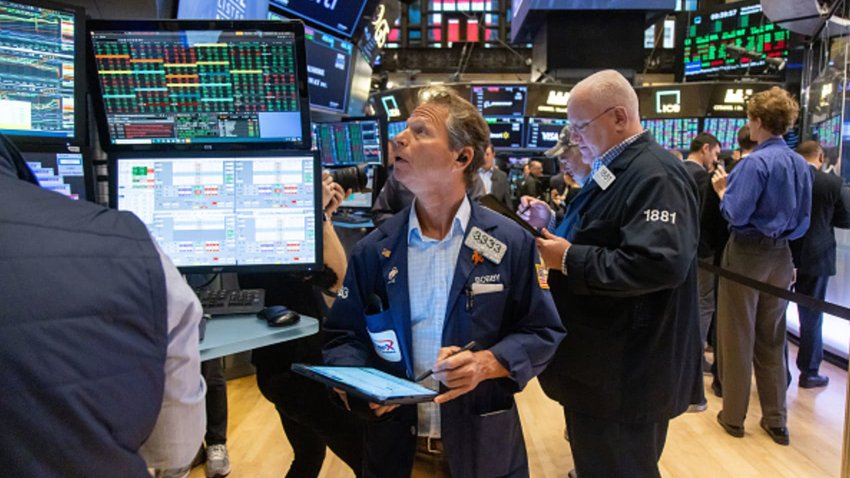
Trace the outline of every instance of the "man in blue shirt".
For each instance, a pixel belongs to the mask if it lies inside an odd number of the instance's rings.
[[[471,201],[467,193],[482,162],[490,132],[482,116],[469,102],[444,89],[425,89],[422,103],[408,119],[407,128],[396,136],[394,176],[416,196],[413,204],[383,223],[352,250],[346,279],[326,323],[324,358],[329,365],[370,366],[411,380],[430,370],[435,373],[421,383],[440,392],[433,402],[398,407],[369,404],[373,417],[366,430],[364,477],[409,477],[412,469],[427,476],[482,477],[528,477],[528,465],[519,418],[513,396],[548,364],[564,334],[532,236],[513,222]],[[364,409],[353,398],[341,396],[352,410]],[[472,340],[478,345],[472,350],[455,353]]]
[[[730,226],[731,236],[726,246],[721,267],[780,288],[789,288],[793,278],[793,266],[788,241],[801,237],[809,227],[812,192],[812,171],[803,158],[788,147],[781,137],[797,120],[799,106],[787,91],[775,87],[754,95],[748,102],[750,137],[759,144],[753,153],[741,161],[729,176],[721,169],[716,170],[711,181],[721,199],[720,210]],[[750,393],[751,376],[754,368],[763,415],[760,425],[777,444],[790,444],[785,396],[787,385],[786,365],[784,357],[786,326],[785,319],[786,301],[721,277],[719,282],[717,329],[719,375],[723,388],[723,410],[718,414],[717,421],[731,436],[742,437]]]

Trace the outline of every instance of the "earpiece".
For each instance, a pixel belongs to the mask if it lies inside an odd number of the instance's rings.
[[[466,155],[462,154],[461,155],[460,154],[456,160],[457,161],[463,163],[467,162],[468,159]]]

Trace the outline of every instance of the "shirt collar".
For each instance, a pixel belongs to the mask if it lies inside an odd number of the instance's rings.
[[[646,129],[632,136],[627,138],[620,143],[614,146],[608,150],[601,156],[597,160],[607,167],[611,162],[642,135],[646,133]]]
[[[452,231],[442,240],[446,240],[457,234],[464,235],[466,231],[471,215],[471,207],[468,196],[465,195],[457,211],[453,220]],[[409,217],[408,238],[408,243],[415,238],[425,241],[439,242],[437,240],[425,237],[422,233],[421,228],[416,211],[416,197],[410,207]]]
[[[494,166],[489,169],[487,169],[483,167],[479,168],[478,172],[481,174],[492,174],[493,170],[496,167]]]

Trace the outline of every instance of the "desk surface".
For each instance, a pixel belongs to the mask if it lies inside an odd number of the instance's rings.
[[[308,336],[317,333],[319,328],[318,321],[314,318],[301,315],[301,319],[297,324],[285,327],[269,327],[265,321],[259,319],[253,314],[237,315],[215,316],[207,322],[203,341],[200,342],[200,354],[201,360],[207,360]]]

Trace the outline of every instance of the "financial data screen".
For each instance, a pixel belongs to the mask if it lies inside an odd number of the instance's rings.
[[[75,78],[82,73],[75,70],[75,26],[76,16],[74,12],[33,6],[0,0],[0,133],[8,135],[22,135],[44,137],[75,138]]]
[[[527,126],[528,134],[527,147],[537,149],[547,149],[553,147],[557,142],[561,131],[569,122],[565,119],[545,118],[529,117]]]
[[[377,119],[351,121],[324,123],[316,123],[316,142],[324,166],[348,166],[368,163],[373,164],[383,164],[383,148],[380,124]]]
[[[393,121],[388,123],[388,138],[392,139],[407,127],[407,121]]]
[[[64,195],[75,200],[87,200],[85,168],[82,154],[78,153],[25,152],[21,154],[37,178],[41,187]]]
[[[768,21],[762,13],[761,5],[757,3],[746,5],[729,4],[715,11],[693,16],[685,31],[683,59],[685,77],[689,77],[721,72],[741,72],[749,68],[760,67],[765,64],[763,59],[735,58],[727,53],[726,46],[732,45],[773,58],[787,58],[789,53],[790,32]]]
[[[510,117],[484,117],[490,129],[490,141],[495,148],[519,148],[524,147],[523,143],[524,137],[524,119],[521,117],[516,118]]]
[[[271,8],[276,9],[287,15],[305,19],[346,37],[352,36],[359,21],[367,2],[362,0],[270,0],[269,4]]]
[[[825,121],[816,124],[811,127],[816,138],[823,149],[835,148],[837,149],[840,145],[842,140],[841,115],[837,115],[831,117]]]
[[[662,146],[668,149],[688,150],[692,141],[700,132],[698,118],[668,118],[666,119],[655,119],[641,120],[642,126],[647,130],[651,131],[657,142]]]
[[[114,145],[149,144],[303,142],[298,79],[295,32],[289,31],[205,31],[184,30],[180,31],[91,31],[99,86],[105,110],[110,143]]]
[[[722,150],[733,150],[738,148],[737,135],[738,130],[747,124],[747,118],[735,118],[709,117],[704,119],[703,131],[708,132],[716,136],[720,142]]]
[[[340,112],[346,112],[350,87],[349,83],[353,44],[305,26],[305,38],[308,86],[311,105]]]
[[[476,106],[483,116],[523,116],[525,111],[526,101],[528,93],[527,86],[473,86],[471,89],[471,103]]]
[[[117,190],[117,208],[134,212],[146,225],[160,246],[178,267],[294,265],[315,263],[317,258],[315,186],[313,155],[298,156],[246,157],[148,158],[118,159],[115,189]]]

